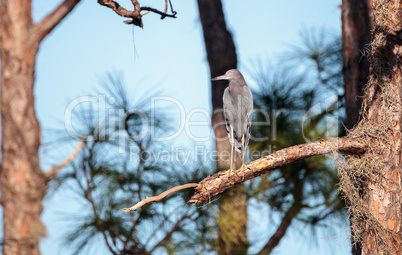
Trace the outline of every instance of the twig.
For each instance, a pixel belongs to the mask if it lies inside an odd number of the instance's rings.
[[[166,15],[168,8],[168,0],[165,0],[165,8],[164,12]]]
[[[193,188],[198,186],[198,184],[196,183],[187,183],[189,184],[180,185],[172,188],[164,192],[159,195],[151,197],[145,198],[147,199],[142,200],[133,206],[129,208],[125,208],[121,210],[125,212],[131,211],[134,211],[148,203],[161,200],[162,199],[171,194],[184,189]]]
[[[189,212],[190,208],[188,208],[184,214],[172,227],[170,231],[166,233],[165,237],[156,244],[153,248],[148,251],[151,255],[155,250],[156,249],[161,246],[168,242],[171,237],[178,227],[179,227],[180,223],[189,218],[196,212],[195,210],[192,214],[188,215],[186,214]]]
[[[34,31],[33,36],[34,36],[37,43],[41,41],[60,23],[74,8],[80,1],[81,0],[65,0],[59,4],[54,10],[45,17],[38,23],[34,25]]]
[[[46,177],[49,179],[51,179],[55,177],[61,169],[68,165],[72,160],[74,160],[85,144],[85,142],[83,139],[77,146],[71,154],[61,163],[60,164],[53,167],[49,171],[45,172]]]
[[[174,12],[172,14],[168,14],[158,10],[151,7],[141,7],[141,11],[150,11],[155,13],[161,15],[161,19],[164,19],[165,17],[176,18],[176,14],[178,13]]]
[[[130,11],[123,7],[117,2],[113,0],[98,0],[98,3],[103,6],[110,8],[118,15],[123,17],[130,18],[130,20],[127,20],[123,22],[126,24],[131,24],[136,25],[142,28],[143,26],[142,20],[142,16],[143,16],[150,12],[153,12],[157,14],[161,15],[161,19],[164,19],[166,17],[176,18],[176,14],[178,13],[172,10],[172,14],[167,14],[167,0],[165,0],[165,12],[160,11],[156,9],[149,7],[141,7],[138,1],[136,0],[131,0],[132,3],[134,7],[134,11]],[[141,14],[141,11],[149,11],[145,13]]]

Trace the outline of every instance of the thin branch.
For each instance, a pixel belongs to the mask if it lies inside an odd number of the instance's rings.
[[[130,20],[127,20],[123,22],[126,24],[132,24],[138,26],[142,28],[143,26],[142,20],[142,16],[143,16],[150,12],[154,12],[155,13],[161,15],[161,19],[164,19],[166,17],[176,18],[176,14],[178,13],[172,10],[172,14],[167,14],[167,0],[165,0],[165,12],[160,11],[151,7],[140,7],[139,1],[135,0],[131,0],[132,4],[133,4],[134,10],[132,11],[128,10],[120,5],[118,2],[111,0],[98,0],[98,3],[103,6],[107,7],[113,10],[118,15],[123,17],[130,18]],[[141,11],[148,11],[145,13],[141,13]]]
[[[368,146],[366,142],[358,138],[348,137],[343,137],[339,138],[331,138],[326,141],[322,140],[305,144],[298,145],[286,148],[249,163],[245,167],[244,180],[243,178],[243,174],[240,170],[234,173],[229,177],[228,171],[222,171],[213,175],[211,175],[202,180],[195,189],[195,193],[191,198],[189,202],[192,205],[205,201],[235,185],[256,177],[273,170],[313,156],[330,153],[335,151],[360,154],[365,152]]]
[[[184,214],[175,224],[170,230],[170,231],[166,233],[165,237],[156,244],[152,249],[147,252],[150,254],[152,254],[156,248],[157,248],[167,243],[173,234],[177,229],[179,227],[180,223],[187,219],[191,217],[195,212],[191,213],[193,214],[187,215],[187,214],[190,208],[188,208],[186,212]]]
[[[95,217],[95,222],[102,235],[107,246],[113,255],[117,255],[117,252],[115,252],[109,241],[108,237],[106,233],[107,229],[104,228],[101,223],[101,218],[99,215],[98,210],[96,206],[96,204],[93,198],[93,192],[92,187],[95,187],[93,177],[91,174],[86,174],[86,170],[88,169],[88,172],[91,172],[91,169],[86,168],[84,163],[83,172],[87,187],[88,188],[84,190],[84,196],[86,200],[90,203],[93,213]],[[96,143],[92,143],[92,145],[89,149],[88,161],[90,162],[93,158],[93,151],[95,144]],[[112,239],[112,243],[114,241],[113,237]]]
[[[50,13],[38,23],[34,25],[34,31],[33,35],[34,35],[37,43],[41,42],[65,17],[69,14],[80,1],[81,0],[65,0],[62,2]]]
[[[166,15],[168,8],[168,0],[165,0],[165,8],[164,12]]]
[[[46,175],[47,179],[51,179],[55,177],[61,169],[68,165],[70,162],[76,158],[78,154],[84,146],[85,145],[85,141],[82,140],[77,146],[71,154],[61,163],[60,164],[53,167],[49,171],[45,172],[45,177]]]
[[[154,229],[153,232],[149,235],[147,239],[144,243],[145,244],[149,244],[152,238],[154,238],[159,231],[163,229],[167,222],[169,222],[169,220],[162,220],[162,221],[159,226]],[[175,208],[175,209],[171,211],[167,217],[167,219],[171,219],[171,216],[176,215],[180,208]],[[188,208],[187,210],[186,214],[188,212]],[[182,205],[179,206],[182,207]]]
[[[164,192],[157,196],[149,197],[143,200],[142,200],[133,206],[129,208],[125,208],[121,210],[125,212],[131,211],[134,211],[146,204],[151,202],[158,201],[162,199],[171,194],[184,189],[193,188],[198,186],[198,184],[196,183],[187,183],[189,184],[180,185],[172,188]]]
[[[281,240],[285,235],[294,218],[298,215],[302,208],[300,201],[296,202],[296,200],[289,209],[288,209],[283,217],[281,222],[274,234],[272,235],[266,244],[263,248],[257,255],[270,254],[271,254],[272,250],[278,245]]]
[[[141,7],[141,11],[150,11],[155,13],[161,15],[161,19],[164,19],[165,17],[176,18],[176,14],[178,13],[174,12],[172,14],[168,14],[164,12],[158,10],[150,7]]]
[[[292,189],[292,193],[294,200],[291,206],[287,210],[282,218],[281,222],[277,228],[274,234],[270,237],[268,241],[263,248],[257,255],[270,254],[275,247],[279,244],[281,240],[285,235],[292,222],[297,216],[303,208],[303,195],[302,195],[304,188],[305,184],[302,180],[294,184],[294,188]]]

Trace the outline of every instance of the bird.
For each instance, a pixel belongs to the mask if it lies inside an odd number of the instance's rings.
[[[230,69],[223,75],[211,79],[212,81],[225,80],[229,80],[229,85],[225,90],[223,96],[223,110],[226,127],[227,132],[231,146],[231,157],[229,177],[233,170],[233,156],[234,152],[233,149],[241,154],[242,158],[243,181],[245,176],[244,165],[244,154],[249,142],[251,130],[251,126],[253,114],[253,97],[250,89],[240,71],[236,69]]]

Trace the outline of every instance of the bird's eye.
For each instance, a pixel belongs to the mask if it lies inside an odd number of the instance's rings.
[[[233,77],[233,73],[231,73],[227,74],[231,77]]]

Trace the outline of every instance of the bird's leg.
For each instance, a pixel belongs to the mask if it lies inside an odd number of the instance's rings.
[[[241,166],[243,173],[243,180],[244,182],[245,172],[244,165],[245,167],[244,160],[244,134],[242,137],[242,144],[241,148],[242,158],[242,168]]]
[[[229,178],[233,170],[233,158],[234,150],[233,152],[234,148],[234,140],[233,129],[231,126],[231,142],[230,140],[231,148],[231,159],[230,163]]]

